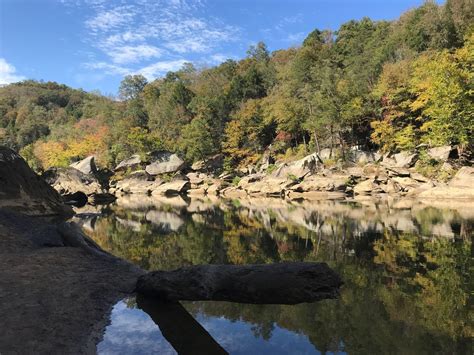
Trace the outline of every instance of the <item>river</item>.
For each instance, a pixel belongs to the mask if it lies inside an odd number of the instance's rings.
[[[206,331],[230,354],[305,354],[334,353],[363,354],[469,354],[472,349],[473,331],[470,294],[472,290],[472,239],[474,227],[474,203],[446,203],[426,204],[410,201],[340,201],[292,202],[276,199],[219,200],[171,198],[153,199],[142,196],[129,196],[112,205],[91,210],[82,210],[76,219],[87,233],[104,249],[147,270],[167,270],[186,265],[268,263],[291,261],[312,261],[325,262],[339,272],[345,282],[338,299],[298,305],[249,305],[221,302],[182,302],[183,306]],[[111,321],[97,349],[100,354],[126,354],[175,353],[173,347],[149,315],[138,307],[134,297],[117,303],[111,312]],[[168,332],[180,332],[179,324],[175,331],[172,324]]]

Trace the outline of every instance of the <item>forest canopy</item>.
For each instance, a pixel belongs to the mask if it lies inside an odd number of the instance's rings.
[[[42,170],[54,166],[63,166],[92,154],[96,155],[100,165],[110,167],[135,153],[142,154],[160,148],[180,153],[189,163],[219,153],[225,153],[227,169],[232,169],[257,162],[267,149],[283,159],[289,159],[328,147],[347,149],[352,146],[389,151],[411,150],[423,143],[430,147],[451,144],[472,150],[474,125],[474,0],[448,0],[443,6],[430,1],[403,14],[396,21],[374,21],[368,18],[346,22],[336,31],[316,29],[307,36],[300,47],[270,52],[262,41],[249,49],[245,58],[239,61],[229,60],[213,68],[197,68],[188,62],[179,70],[150,82],[141,75],[129,75],[124,78],[119,89],[119,100],[71,88],[52,82],[23,81],[0,88],[0,143],[20,151],[35,169]]]

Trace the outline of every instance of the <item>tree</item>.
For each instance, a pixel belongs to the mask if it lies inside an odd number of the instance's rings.
[[[433,54],[427,54],[420,57],[414,64],[414,73],[411,83],[411,92],[417,96],[410,106],[413,111],[421,110],[422,116],[419,118],[423,123],[420,129],[424,134],[422,140],[432,145],[455,144],[466,145],[472,141],[474,129],[474,102],[473,98],[474,82],[474,74],[472,70],[474,62],[474,33],[466,43],[464,47],[452,53],[445,51]]]
[[[119,94],[122,99],[127,100],[135,99],[141,94],[147,83],[147,79],[143,75],[139,74],[137,75],[128,75],[124,77],[120,84],[119,90]]]
[[[180,147],[188,161],[193,162],[198,160],[202,160],[216,152],[216,148],[213,143],[212,129],[203,118],[195,118],[187,125],[183,127],[181,140],[180,141]]]

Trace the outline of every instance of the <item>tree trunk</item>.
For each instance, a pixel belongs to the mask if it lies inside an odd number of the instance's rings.
[[[318,155],[320,154],[320,148],[319,141],[318,139],[316,130],[315,129],[314,134],[315,142]]]
[[[202,265],[182,268],[172,271],[154,271],[139,278],[137,285],[137,292],[146,295],[169,301],[188,300],[192,301],[205,300],[225,301],[256,304],[295,304],[305,302],[312,302],[324,299],[337,297],[339,288],[342,284],[340,277],[324,263],[313,263],[293,262],[261,265]]]

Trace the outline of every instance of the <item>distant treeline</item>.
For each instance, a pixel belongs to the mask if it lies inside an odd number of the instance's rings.
[[[448,0],[443,6],[430,1],[405,13],[396,21],[373,21],[368,18],[345,23],[335,32],[317,29],[310,33],[300,47],[269,52],[263,42],[248,49],[246,58],[239,61],[229,60],[213,68],[196,69],[191,63],[150,83],[141,75],[124,77],[119,90],[121,101],[50,82],[25,81],[0,88],[0,142],[20,151],[37,170],[66,165],[73,161],[94,153],[104,166],[111,166],[132,154],[164,149],[178,152],[190,162],[218,153],[225,153],[227,169],[257,162],[266,148],[281,159],[288,159],[327,147],[347,148],[355,145],[387,151],[410,150],[422,143],[432,146],[455,144],[469,148],[473,144],[474,122],[474,0]]]

